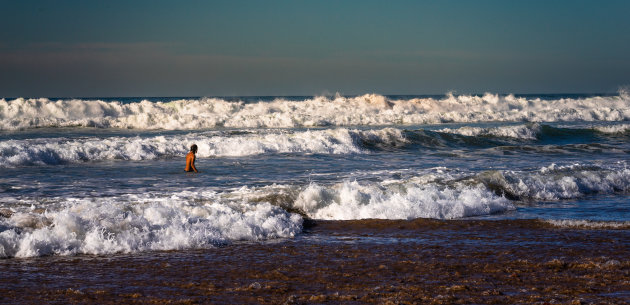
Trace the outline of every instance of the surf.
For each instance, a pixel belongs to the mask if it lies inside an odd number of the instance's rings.
[[[71,99],[52,100],[47,98],[31,99],[20,98],[11,100],[0,99],[0,130],[21,130],[34,128],[75,126],[101,128],[184,130],[193,130],[224,127],[235,128],[287,128],[333,126],[364,126],[488,122],[550,122],[573,121],[630,121],[630,99],[622,91],[619,95],[548,99],[495,94],[473,95],[460,95],[448,94],[442,98],[428,97],[391,97],[375,94],[368,94],[357,96],[318,96],[296,100],[279,97],[271,101],[246,102],[238,99],[212,98],[181,99],[167,102],[143,100],[139,102],[125,103],[118,101]]]

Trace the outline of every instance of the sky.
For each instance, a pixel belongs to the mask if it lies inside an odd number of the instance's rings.
[[[466,0],[406,1],[337,0],[289,1],[148,1],[0,0],[0,97],[113,97],[136,96],[218,96],[354,94],[376,93],[380,94],[509,93],[613,93],[630,84],[630,1],[533,0],[513,1]]]

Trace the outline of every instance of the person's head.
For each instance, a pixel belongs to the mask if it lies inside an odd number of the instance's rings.
[[[197,145],[195,144],[193,144],[190,148],[191,152],[196,153],[198,149]]]

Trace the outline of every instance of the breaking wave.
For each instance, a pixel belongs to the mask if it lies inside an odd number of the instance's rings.
[[[472,175],[462,172],[449,172],[440,169],[407,179],[387,180],[379,182],[359,181],[346,181],[333,185],[320,185],[312,183],[304,188],[294,200],[293,207],[302,210],[307,216],[317,219],[344,220],[376,218],[381,219],[404,219],[425,218],[450,219],[499,213],[514,209],[515,201],[524,201],[537,200],[550,201],[579,198],[594,193],[625,193],[630,191],[630,171],[623,163],[607,168],[577,164],[564,166],[552,165],[533,171],[490,171]]]
[[[20,98],[12,100],[0,99],[0,130],[11,130],[46,127],[80,126],[106,128],[162,129],[171,130],[200,129],[219,127],[246,128],[268,127],[275,128],[326,126],[425,124],[452,122],[546,122],[569,121],[621,121],[630,120],[630,101],[627,94],[620,94],[616,96],[599,96],[582,98],[532,99],[510,95],[486,94],[482,96],[470,95],[448,95],[443,98],[420,98],[400,99],[371,94],[354,97],[316,97],[295,101],[279,98],[269,102],[265,101],[249,103],[218,98],[184,99],[170,102],[151,102],[146,100],[127,104],[115,101],[69,99],[65,100],[29,99]]]
[[[0,167],[10,167],[34,165],[52,165],[91,161],[118,160],[151,160],[163,158],[180,158],[186,153],[191,142],[199,146],[198,157],[233,157],[280,153],[313,154],[362,154],[381,149],[417,149],[412,145],[419,145],[428,149],[453,147],[466,148],[483,146],[505,151],[514,150],[541,153],[568,153],[572,151],[624,153],[622,149],[608,145],[589,142],[600,132],[604,136],[618,136],[625,129],[625,124],[580,128],[560,128],[535,123],[509,126],[485,127],[466,126],[457,128],[407,130],[396,128],[368,129],[368,130],[340,128],[309,130],[269,129],[251,129],[220,131],[208,131],[175,135],[163,135],[139,137],[120,136],[102,137],[93,136],[40,138],[16,140],[0,140]],[[553,144],[556,137],[562,140],[562,145]],[[600,130],[608,130],[612,132],[604,132]]]
[[[47,164],[51,165],[87,161],[118,160],[149,160],[161,158],[182,157],[188,151],[188,147],[192,142],[199,146],[198,156],[203,157],[245,156],[269,153],[311,153],[334,154],[363,153],[370,147],[403,145],[406,141],[401,130],[391,128],[364,131],[339,128],[340,129],[293,132],[285,130],[257,132],[209,132],[205,134],[191,134],[178,136],[130,137],[116,137],[100,138],[94,137],[72,138],[47,138],[0,141],[0,167]]]
[[[605,168],[591,165],[577,164],[560,166],[553,164],[536,171],[487,171],[478,175],[475,180],[480,181],[496,192],[513,200],[543,200],[547,201],[578,198],[595,193],[607,193],[626,192],[630,191],[630,168],[626,167],[625,163],[621,163],[613,167]]]
[[[26,257],[55,255],[130,253],[155,250],[168,250],[211,247],[222,243],[241,240],[254,241],[276,238],[292,237],[302,231],[302,217],[266,203],[244,204],[221,201],[215,193],[207,192],[201,194],[182,192],[163,197],[137,196],[90,199],[72,198],[62,199],[58,208],[44,211],[19,211],[0,217],[0,257]]]
[[[595,131],[596,130],[603,133],[617,134],[630,133],[630,124],[621,124],[617,125],[603,126],[595,127]]]
[[[369,219],[406,219],[425,218],[450,219],[481,215],[487,215],[506,211],[515,208],[508,200],[495,194],[482,186],[463,186],[449,187],[436,184],[418,184],[411,181],[397,183],[393,184],[361,183],[354,181],[326,187],[314,183],[305,188],[299,195],[293,206],[300,209],[310,217],[317,219],[338,220]]]
[[[498,127],[461,127],[456,129],[446,128],[437,130],[436,132],[457,134],[472,137],[484,136],[487,137],[500,137],[531,140],[536,140],[542,129],[540,124],[532,124],[530,125],[504,126]]]
[[[604,166],[577,164],[560,166],[555,164],[532,171],[489,171],[477,174],[454,169],[434,168],[406,176],[378,173],[378,179],[353,180],[349,179],[330,184],[312,183],[305,185],[272,185],[256,187],[244,187],[217,192],[201,188],[182,191],[169,191],[147,194],[125,194],[117,196],[49,198],[42,202],[36,197],[19,197],[19,204],[9,204],[0,209],[0,257],[27,257],[49,255],[103,254],[212,247],[218,244],[241,240],[250,241],[292,237],[302,232],[303,217],[319,220],[398,219],[432,218],[437,219],[453,219],[507,212],[515,209],[520,200],[558,200],[578,198],[593,193],[625,193],[630,191],[630,170],[622,163]],[[601,222],[571,220],[548,220],[551,225],[562,227],[605,228],[625,229],[629,223]]]

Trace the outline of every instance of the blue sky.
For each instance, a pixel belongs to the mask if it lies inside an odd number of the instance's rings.
[[[272,95],[357,94],[369,93],[392,94],[440,94],[452,91],[459,93],[608,93],[630,84],[630,1],[365,1],[69,1],[0,1],[0,97],[34,97]]]

